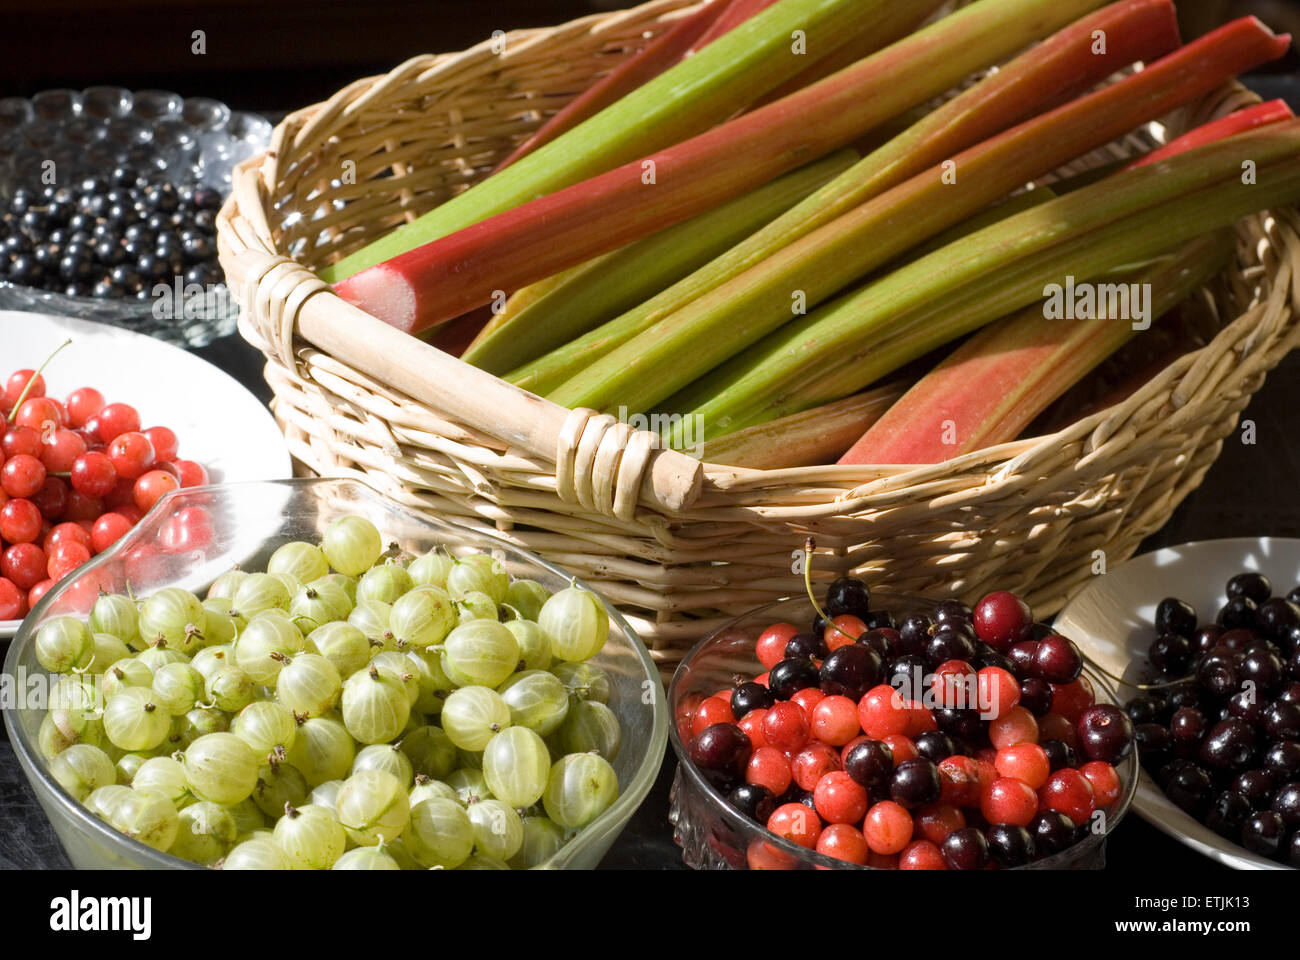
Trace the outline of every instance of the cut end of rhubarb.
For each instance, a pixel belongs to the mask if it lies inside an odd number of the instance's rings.
[[[334,290],[343,299],[390,325],[407,333],[414,332],[418,316],[416,291],[410,282],[400,272],[385,263],[363,271],[335,285]]]

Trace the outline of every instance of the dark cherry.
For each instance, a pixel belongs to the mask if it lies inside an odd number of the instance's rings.
[[[1190,763],[1177,769],[1169,778],[1164,788],[1166,793],[1175,804],[1185,811],[1199,817],[1211,798],[1212,782],[1206,771],[1194,764]]]
[[[1295,604],[1300,605],[1300,585],[1294,588],[1286,595],[1286,599]]]
[[[997,667],[1015,675],[1015,665],[1007,656],[990,649],[985,651],[977,651],[976,659],[973,663],[977,670],[989,667]]]
[[[1002,823],[989,826],[985,832],[990,856],[995,862],[1004,867],[1020,866],[1033,860],[1035,853],[1035,845],[1033,837],[1025,827]]]
[[[796,634],[787,642],[784,652],[784,658],[789,659],[820,660],[826,656],[829,650],[823,636],[805,632]]]
[[[1194,757],[1209,727],[1209,723],[1201,710],[1193,707],[1184,707],[1174,712],[1170,720],[1169,727],[1174,752],[1181,757]]]
[[[1148,652],[1148,660],[1162,675],[1180,677],[1186,673],[1192,661],[1192,645],[1188,638],[1179,634],[1167,633],[1159,636],[1151,643]]]
[[[1200,746],[1199,757],[1203,765],[1220,770],[1241,770],[1250,764],[1256,750],[1256,737],[1254,727],[1242,720],[1234,717],[1219,721],[1213,726]]]
[[[1260,701],[1254,691],[1242,690],[1230,697],[1225,708],[1226,715],[1236,717],[1257,726],[1263,719],[1267,705]]]
[[[1201,691],[1196,683],[1189,683],[1167,688],[1166,697],[1167,709],[1171,715],[1178,709],[1189,706],[1194,707],[1200,707],[1204,700]]]
[[[1190,638],[1197,625],[1196,610],[1189,604],[1177,598],[1170,597],[1162,600],[1156,608],[1155,623],[1157,633],[1176,633]]]
[[[882,660],[878,653],[864,645],[848,644],[831,652],[821,664],[818,683],[822,691],[828,695],[841,695],[857,701],[870,689],[880,682],[882,671]]]
[[[856,782],[865,787],[880,787],[888,784],[893,770],[893,756],[890,747],[881,741],[865,740],[852,747],[844,757],[844,770]]]
[[[898,627],[899,636],[898,649],[901,654],[923,654],[930,638],[931,619],[924,614],[912,614],[905,618]]]
[[[1089,760],[1100,760],[1114,765],[1131,753],[1133,748],[1133,723],[1123,710],[1112,704],[1098,704],[1086,709],[1081,715],[1077,724],[1077,732],[1081,749]]]
[[[1201,662],[1197,670],[1197,679],[1201,686],[1214,697],[1227,697],[1240,687],[1240,678],[1236,663],[1230,655],[1211,652]]]
[[[740,684],[733,690],[731,698],[732,714],[738,719],[743,719],[746,714],[755,709],[764,709],[772,706],[775,701],[768,688],[756,682],[749,681]]]
[[[936,610],[934,618],[936,623],[947,623],[956,622],[970,625],[973,620],[973,613],[970,607],[956,599],[950,598],[940,602]]]
[[[756,784],[745,783],[735,788],[728,796],[728,801],[745,816],[764,825],[777,806],[776,798],[766,788]]]
[[[1012,592],[998,591],[989,594],[980,600],[973,612],[972,619],[977,637],[1003,653],[1013,645],[1031,638],[1033,627],[1033,616],[1029,606]]]
[[[1035,666],[1038,677],[1056,684],[1072,683],[1081,674],[1083,663],[1082,656],[1074,643],[1067,638],[1056,635],[1052,635],[1040,642],[1035,657]]]
[[[979,829],[972,827],[964,827],[950,833],[941,843],[941,852],[949,869],[958,870],[981,870],[987,865],[989,858],[989,848],[987,840]]]
[[[1267,770],[1280,782],[1288,782],[1300,776],[1300,743],[1293,741],[1283,741],[1272,744],[1265,752],[1263,758],[1263,767]]]
[[[1267,706],[1263,711],[1263,730],[1270,739],[1275,740],[1295,741],[1300,740],[1300,706],[1287,701],[1277,700]]]
[[[1193,648],[1196,653],[1204,653],[1217,646],[1224,632],[1222,628],[1217,625],[1204,625],[1192,636]]]
[[[1038,642],[1034,640],[1027,640],[1012,645],[1007,651],[1007,657],[1015,664],[1014,672],[1019,678],[1030,678],[1036,676],[1035,658],[1038,650]]]
[[[928,665],[934,667],[948,660],[963,660],[970,662],[974,656],[974,643],[969,637],[955,629],[950,625],[946,624],[937,628],[927,644],[925,654]]]
[[[955,744],[950,736],[940,731],[925,731],[915,736],[913,740],[919,755],[937,764],[956,752]]]
[[[832,617],[848,614],[864,619],[870,611],[870,596],[867,584],[858,578],[843,577],[834,581],[829,585],[825,597],[825,610]]]
[[[897,629],[897,624],[892,614],[886,610],[876,610],[869,612],[862,618],[868,629],[878,629],[882,628]]]
[[[1125,706],[1125,710],[1134,724],[1157,723],[1162,713],[1163,704],[1153,696],[1144,694],[1134,697]]]
[[[1048,756],[1051,773],[1066,767],[1076,767],[1080,764],[1075,750],[1065,742],[1058,739],[1048,739],[1039,744]]]
[[[1254,648],[1245,653],[1238,667],[1238,675],[1241,682],[1251,681],[1260,691],[1269,692],[1277,688],[1284,676],[1284,666],[1278,657],[1266,649]]]
[[[752,744],[747,734],[737,724],[719,723],[707,727],[694,738],[690,745],[690,755],[692,760],[708,779],[717,783],[740,777],[743,773],[752,752]]]
[[[1135,724],[1135,742],[1143,765],[1150,769],[1157,769],[1173,756],[1173,741],[1166,726],[1156,723]]]
[[[1034,816],[1027,828],[1033,839],[1037,855],[1042,858],[1061,852],[1074,844],[1079,837],[1079,830],[1074,821],[1066,814],[1053,810],[1042,810]]]
[[[1300,605],[1281,597],[1272,597],[1261,604],[1257,616],[1260,629],[1267,635],[1276,639],[1285,635],[1288,630],[1300,624]]]
[[[891,776],[889,786],[891,799],[910,810],[937,802],[941,794],[942,781],[937,767],[934,762],[923,757],[917,757],[897,765]]]
[[[1252,812],[1252,805],[1240,794],[1231,790],[1225,790],[1216,795],[1210,805],[1206,815],[1206,825],[1220,835],[1235,842],[1240,835],[1242,827]]]
[[[1050,712],[1053,700],[1053,695],[1051,686],[1047,681],[1032,677],[1022,681],[1020,685],[1020,704],[1036,716],[1042,716]]]
[[[924,693],[924,680],[927,670],[926,658],[918,654],[905,654],[895,659],[888,667],[884,682],[901,691],[904,699],[918,699],[916,692]],[[920,685],[920,690],[915,689]]]
[[[983,720],[977,711],[952,707],[936,708],[932,713],[939,729],[956,739],[976,742],[987,740],[987,721]]]
[[[1276,698],[1277,702],[1283,702],[1293,704],[1300,705],[1300,682],[1291,681],[1284,685],[1280,690]]]
[[[796,659],[789,658],[779,661],[769,672],[768,688],[777,700],[787,700],[800,690],[817,686],[819,681],[818,669],[811,660],[800,658]]]
[[[893,659],[899,652],[899,631],[887,628],[879,628],[868,631],[858,638],[857,643],[876,652],[883,662]]]
[[[1272,584],[1261,572],[1241,572],[1228,580],[1226,587],[1228,598],[1247,597],[1256,604],[1262,604],[1272,596]]]
[[[1279,852],[1279,858],[1291,866],[1296,868],[1300,868],[1300,831],[1297,831]]]
[[[1273,798],[1271,808],[1276,813],[1281,816],[1288,830],[1294,830],[1300,827],[1300,782],[1293,782],[1285,785],[1277,791]]]
[[[1266,857],[1274,857],[1280,851],[1287,832],[1283,818],[1274,811],[1256,811],[1246,821],[1241,830],[1241,844],[1249,850]]]
[[[1241,628],[1254,628],[1256,624],[1257,608],[1255,601],[1245,596],[1231,597],[1224,606],[1220,609],[1215,622],[1226,630]]]

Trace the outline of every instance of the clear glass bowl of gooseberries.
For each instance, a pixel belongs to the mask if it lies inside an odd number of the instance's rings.
[[[662,684],[645,648],[616,611],[566,573],[488,534],[413,515],[353,480],[297,480],[204,487],[172,493],[125,539],[53,589],[25,621],[4,664],[27,699],[4,714],[16,755],[73,864],[79,868],[362,869],[594,868],[647,793],[659,769],[668,731]],[[191,531],[184,539],[169,534],[178,521]]]
[[[816,606],[810,597],[781,600],[745,614],[698,645],[681,664],[668,690],[674,722],[669,738],[679,759],[670,816],[686,864],[699,869],[1091,869],[1104,867],[1104,841],[1128,810],[1139,778],[1133,730],[1106,678],[1086,663],[1075,645],[1034,621],[1027,605],[1007,591],[990,594],[972,609],[954,600],[937,602],[869,591],[859,579],[839,578]]]

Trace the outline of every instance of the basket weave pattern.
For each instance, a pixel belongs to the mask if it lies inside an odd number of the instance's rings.
[[[1212,344],[1179,358],[1129,399],[1050,436],[1019,441],[920,468],[835,466],[763,471],[705,465],[702,480],[675,500],[646,498],[676,455],[655,456],[651,438],[589,411],[565,413],[531,397],[496,406],[445,375],[423,343],[404,347],[432,365],[419,385],[397,375],[398,362],[357,364],[346,350],[326,350],[304,333],[307,315],[350,310],[311,271],[436,205],[482,176],[552,112],[691,5],[687,0],[658,0],[632,10],[587,18],[552,29],[521,31],[457,54],[415,58],[385,76],[356,82],[326,102],[293,114],[277,128],[269,152],[237,169],[234,193],[219,217],[221,263],[245,292],[240,332],[264,353],[277,416],[296,459],[314,474],[358,477],[407,506],[491,530],[591,580],[625,612],[665,669],[670,669],[692,643],[741,611],[803,589],[791,561],[808,532],[830,553],[819,565],[822,577],[853,569],[896,592],[973,598],[992,588],[1023,591],[1040,616],[1053,612],[1093,574],[1102,550],[1107,566],[1122,562],[1198,486],[1266,375],[1300,339],[1294,275],[1300,260],[1300,220],[1291,209],[1242,221],[1236,262],[1198,297],[1223,325]],[[1167,122],[1174,133],[1239,105],[1246,91],[1233,86]],[[544,414],[543,443],[527,450],[515,422]],[[363,315],[352,318],[359,342],[380,334]],[[1131,147],[1117,143],[1106,152],[1123,156]]]

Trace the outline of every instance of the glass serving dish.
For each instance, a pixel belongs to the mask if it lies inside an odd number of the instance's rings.
[[[789,869],[872,869],[825,856],[778,837],[736,810],[704,777],[692,761],[676,722],[670,724],[669,739],[678,761],[671,797],[670,821],[685,864],[696,869],[748,869],[747,852],[752,842],[762,840],[776,853],[765,858],[768,864],[782,863]],[[668,697],[671,716],[675,717],[689,697],[708,696],[733,684],[737,676],[751,678],[765,671],[755,655],[755,643],[763,630],[774,622],[811,623],[815,614],[808,598],[786,598],[745,613],[695,646],[681,662],[670,684]],[[1137,784],[1139,771],[1136,748],[1115,767],[1121,779],[1121,793],[1112,810],[1106,811],[1104,832],[1090,833],[1067,850],[1016,869],[1102,869],[1105,865],[1105,842],[1129,810]],[[887,610],[899,621],[914,613],[934,614],[936,602],[873,592],[871,608]],[[1115,692],[1109,681],[1085,662],[1084,673],[1094,687],[1097,702],[1118,703]]]
[[[0,199],[7,201],[18,187],[41,189],[52,170],[56,186],[75,184],[85,177],[102,176],[115,166],[180,185],[208,187],[224,196],[229,189],[234,166],[267,147],[272,129],[269,120],[255,114],[235,111],[215,100],[155,90],[132,92],[119,87],[99,86],[80,91],[61,89],[41,92],[30,98],[0,98]],[[186,346],[202,346],[234,331],[238,314],[234,300],[223,287],[186,292],[182,283],[179,296],[144,299],[120,299],[74,296],[0,280],[0,308],[50,313],[113,324]]]
[[[219,575],[237,564],[248,570],[262,569],[276,547],[291,540],[318,541],[325,527],[338,516],[363,515],[376,525],[386,540],[409,553],[424,553],[439,544],[454,555],[489,550],[504,563],[512,578],[532,578],[554,591],[575,582],[565,571],[495,538],[448,523],[417,517],[354,480],[307,479],[218,485],[177,491],[164,498],[128,536],[53,588],[23,623],[5,658],[5,672],[19,691],[40,686],[48,674],[35,659],[33,636],[42,623],[60,615],[86,616],[100,589],[124,591],[128,583],[135,596],[144,596],[169,585],[201,592]],[[609,674],[612,689],[609,705],[619,717],[624,742],[614,763],[621,793],[614,804],[542,865],[542,869],[594,869],[648,793],[662,764],[667,736],[667,710],[662,682],[646,648],[616,609],[606,604],[612,627],[605,647],[591,662]],[[37,743],[38,729],[46,711],[39,705],[6,708],[5,725],[17,759],[74,866],[84,869],[129,868],[185,869],[202,867],[155,850],[120,833],[96,817],[49,776]],[[204,551],[177,552],[168,528],[182,511],[200,506],[211,515],[214,538]]]

